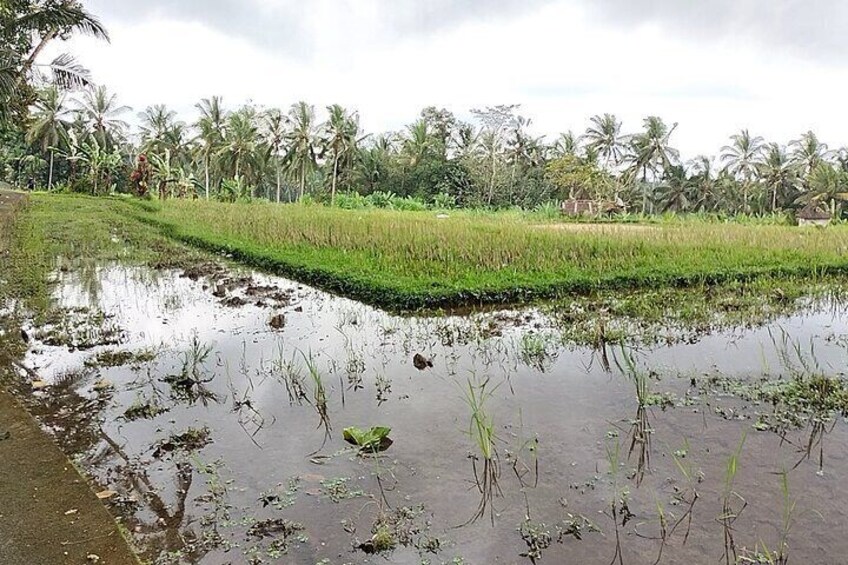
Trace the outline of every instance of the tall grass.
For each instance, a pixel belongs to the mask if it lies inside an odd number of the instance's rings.
[[[251,203],[224,204],[199,201],[170,201],[163,204],[147,204],[141,216],[160,225],[177,238],[217,250],[225,250],[243,260],[384,306],[403,307],[439,306],[481,301],[496,302],[607,288],[689,284],[748,278],[764,274],[799,274],[815,276],[829,272],[848,272],[848,229],[838,225],[823,229],[803,229],[780,225],[752,225],[694,220],[646,226],[538,225],[523,214],[452,212],[448,218],[437,218],[433,212],[401,212],[389,210],[346,210],[316,206]]]
[[[695,284],[748,279],[762,274],[814,276],[848,272],[848,226],[802,229],[784,225],[756,225],[740,222],[718,222],[714,218],[680,217],[649,225],[603,225],[545,223],[538,214],[521,212],[451,211],[448,218],[437,218],[437,213],[376,209],[346,210],[321,206],[268,204],[259,202],[230,204],[198,201],[145,202],[124,198],[94,198],[38,194],[22,216],[14,251],[23,258],[17,264],[30,267],[47,263],[50,255],[146,261],[173,265],[190,258],[182,247],[168,243],[158,231],[209,249],[228,251],[243,261],[379,305],[397,309],[514,301],[596,290]],[[28,281],[41,281],[40,274],[21,277]],[[26,240],[36,236],[39,241],[27,246]]]

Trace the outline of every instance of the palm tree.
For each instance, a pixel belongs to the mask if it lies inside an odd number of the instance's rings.
[[[662,212],[674,211],[678,213],[686,211],[690,205],[690,193],[693,187],[693,184],[684,167],[679,165],[672,165],[664,171],[663,181],[657,188],[657,197],[660,203]]]
[[[264,113],[262,127],[264,136],[274,168],[276,183],[276,202],[281,202],[281,171],[280,160],[281,154],[286,138],[286,119],[282,112],[278,109],[271,109]]]
[[[409,173],[413,172],[418,166],[434,153],[436,147],[435,140],[426,120],[420,119],[407,126],[407,131],[401,142],[400,157],[403,169],[403,174],[401,180],[401,194],[406,195],[406,188],[405,184]]]
[[[630,177],[636,177],[641,171],[643,186],[643,195],[642,214],[646,211],[648,199],[648,171],[651,171],[653,180],[661,178],[661,172],[679,161],[679,151],[670,146],[670,138],[677,126],[676,122],[669,128],[660,117],[650,116],[643,120],[644,131],[630,138]]]
[[[801,135],[800,139],[790,142],[791,151],[790,156],[793,163],[799,170],[804,182],[805,188],[810,188],[807,180],[817,166],[821,163],[828,160],[831,154],[827,145],[819,141],[814,132],[809,131]]]
[[[149,107],[143,112],[139,114],[140,124],[140,130],[142,141],[142,152],[154,151],[161,152],[166,148],[163,145],[172,129],[179,123],[176,119],[177,114],[162,104],[158,104]]]
[[[749,190],[765,147],[763,138],[759,136],[752,137],[747,129],[743,129],[740,133],[731,136],[732,144],[722,147],[720,160],[725,163],[726,170],[736,178],[742,182],[744,209],[747,213],[749,208],[748,203]]]
[[[743,129],[740,133],[731,136],[732,144],[722,147],[720,160],[725,163],[726,170],[741,180],[749,180],[754,176],[761,159],[762,153],[765,148],[764,139],[760,136],[752,137],[747,129]]]
[[[630,137],[630,154],[631,170],[641,172],[643,181],[647,181],[649,170],[655,180],[661,177],[661,171],[676,163],[679,159],[679,152],[670,145],[670,138],[677,126],[675,122],[670,129],[661,118],[654,116],[648,116],[643,122],[644,131]]]
[[[70,111],[64,106],[64,98],[54,85],[41,91],[35,105],[35,109],[32,122],[26,134],[27,143],[38,145],[41,150],[50,154],[49,163],[48,190],[52,189],[53,181],[55,151],[61,141],[67,137],[70,123],[67,119]]]
[[[351,114],[339,105],[328,106],[329,117],[324,127],[324,135],[323,144],[326,150],[332,154],[333,165],[331,187],[331,204],[335,204],[335,196],[340,162],[344,159],[349,158],[355,152],[358,140],[359,130],[359,118],[355,112]]]
[[[117,140],[129,127],[127,123],[118,117],[130,110],[128,106],[118,106],[117,96],[108,92],[105,86],[99,86],[92,89],[86,89],[83,93],[82,99],[78,102],[78,110],[87,126],[92,130],[100,148],[106,150],[116,144]]]
[[[219,151],[219,156],[223,158],[226,165],[229,165],[234,172],[234,179],[242,178],[243,166],[252,164],[255,159],[259,141],[259,135],[255,112],[251,107],[247,106],[229,115],[222,146]]]
[[[208,201],[210,194],[210,169],[212,156],[217,154],[224,139],[227,114],[222,108],[222,97],[214,96],[203,99],[195,107],[200,111],[200,117],[195,126],[199,131],[198,137],[201,141],[200,151],[204,169],[204,179],[205,197]]]
[[[714,210],[717,205],[716,184],[713,161],[710,157],[702,155],[695,158],[690,166],[693,172],[691,179],[693,196],[692,199],[692,208],[696,211],[707,211]]]
[[[615,166],[620,163],[624,153],[624,139],[621,134],[622,123],[612,114],[606,113],[602,115],[596,115],[589,119],[591,123],[584,136],[588,146],[594,149],[603,160],[605,166]]]
[[[784,147],[776,143],[772,143],[767,146],[764,157],[757,167],[757,173],[760,181],[771,196],[771,211],[775,212],[777,208],[777,203],[779,195],[788,196],[795,187],[797,176]]]
[[[561,133],[553,145],[551,151],[552,155],[558,158],[568,155],[576,157],[580,149],[580,139],[571,130],[565,133]]]
[[[31,81],[39,75],[33,70],[37,67],[47,67],[51,72],[54,85],[62,87],[79,87],[89,85],[89,73],[68,54],[60,54],[44,66],[37,61],[50,43],[57,39],[66,40],[75,33],[79,33],[108,41],[108,33],[97,18],[85,10],[80,2],[69,0],[42,2],[31,0],[21,0],[16,2],[6,2],[0,10],[2,17],[0,49],[0,118],[8,117],[11,110],[23,110],[33,101]]]
[[[403,139],[401,151],[409,168],[413,169],[424,160],[433,148],[433,140],[427,122],[422,119],[420,119],[407,127],[407,136]]]
[[[797,204],[803,205],[812,202],[826,203],[834,217],[840,217],[842,203],[848,201],[848,174],[826,162],[822,161],[818,163],[809,175],[809,190],[804,193],[796,200]]]
[[[299,183],[299,199],[302,199],[304,195],[307,175],[317,166],[316,149],[316,121],[314,107],[302,101],[292,105],[288,115],[288,131],[286,137],[289,149],[283,161],[291,174],[295,175]]]

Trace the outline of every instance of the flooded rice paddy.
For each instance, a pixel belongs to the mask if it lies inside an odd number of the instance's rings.
[[[294,563],[298,564],[387,563],[770,563],[776,555],[800,563],[844,563],[848,540],[841,532],[848,518],[844,374],[848,319],[838,303],[812,302],[762,327],[721,329],[712,333],[674,330],[659,345],[583,347],[563,340],[562,320],[540,308],[432,316],[396,316],[280,278],[211,266],[189,271],[102,265],[92,269],[58,270],[55,296],[58,309],[45,326],[32,330],[19,392],[43,424],[96,483],[101,496],[126,527],[143,558],[155,563]],[[391,427],[384,450],[362,449],[345,441],[345,428]]]

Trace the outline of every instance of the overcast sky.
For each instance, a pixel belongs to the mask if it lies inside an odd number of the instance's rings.
[[[96,76],[137,111],[153,103],[167,103],[189,120],[194,118],[193,106],[200,98],[221,94],[229,107],[251,100],[259,104],[285,108],[300,98],[321,107],[335,102],[358,110],[367,131],[395,130],[414,120],[424,106],[439,104],[466,118],[471,107],[517,102],[537,134],[555,135],[565,130],[583,131],[591,115],[610,111],[624,120],[625,131],[637,131],[644,116],[654,114],[680,124],[673,140],[686,157],[717,153],[730,134],[744,127],[771,140],[786,142],[811,128],[833,147],[848,145],[848,6],[844,0],[145,0],[83,0],[88,9],[101,17],[112,35],[111,44],[76,38],[70,46]]]

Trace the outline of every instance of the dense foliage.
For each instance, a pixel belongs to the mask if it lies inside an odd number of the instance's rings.
[[[106,37],[102,26],[74,0],[13,0],[0,7],[0,97],[0,138],[0,178],[17,185],[100,194],[118,191],[158,197],[205,197],[229,202],[253,198],[287,202],[306,198],[351,206],[416,208],[435,203],[439,207],[544,207],[565,199],[622,200],[633,213],[689,212],[764,214],[796,209],[812,201],[840,216],[848,193],[848,149],[832,151],[810,131],[786,145],[769,143],[745,130],[733,135],[717,156],[684,160],[672,142],[676,127],[655,116],[646,117],[639,130],[625,134],[621,121],[611,114],[593,116],[583,134],[568,132],[552,140],[530,134],[530,122],[515,104],[470,110],[468,122],[441,108],[429,107],[401,131],[365,135],[356,112],[334,104],[322,112],[306,102],[297,102],[286,110],[249,105],[228,109],[219,97],[204,98],[196,105],[198,117],[189,124],[161,103],[144,109],[130,127],[130,110],[103,86],[88,85],[86,72],[67,55],[44,65],[38,59],[44,44],[81,32]]]

